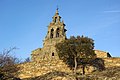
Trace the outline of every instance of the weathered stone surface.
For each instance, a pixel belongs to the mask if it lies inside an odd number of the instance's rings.
[[[97,57],[98,58],[104,58],[111,57],[111,55],[107,52],[99,50],[94,50]]]
[[[110,57],[112,58],[103,58],[105,66],[106,67],[115,67],[116,65],[116,67],[120,66],[120,58],[114,58]]]
[[[21,67],[19,71],[20,75],[19,73],[18,77],[23,78],[34,77],[46,74],[53,71],[57,71],[70,73],[73,71],[69,70],[71,69],[67,67],[67,65],[60,60],[55,61],[53,60],[49,61],[44,61],[41,63],[31,62],[23,64],[20,64],[19,67]]]

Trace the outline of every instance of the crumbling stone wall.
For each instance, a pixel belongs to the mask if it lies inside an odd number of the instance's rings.
[[[115,57],[110,57],[112,58],[103,58],[105,66],[106,67],[116,67],[120,66],[120,58],[118,57],[119,58]]]
[[[46,74],[50,72],[57,71],[70,73],[73,71],[69,69],[71,68],[67,68],[69,67],[61,60],[54,60],[48,61],[42,60],[44,61],[34,62],[29,62],[27,63],[21,64],[17,67],[20,67],[20,69],[18,73],[18,77],[23,78],[35,77],[38,76]]]
[[[49,60],[53,58],[59,59],[59,58],[56,51],[55,46],[51,45],[53,46],[49,45],[51,46],[47,45],[49,46],[44,46],[43,48],[39,48],[32,51],[31,57],[32,61],[46,60]],[[107,58],[112,56],[107,52],[99,50],[94,50],[97,58]],[[54,56],[52,56],[52,52],[54,52]],[[53,40],[51,41],[56,42],[58,40],[53,41]],[[57,43],[55,43],[55,44],[56,44]]]
[[[111,55],[107,52],[99,50],[94,50],[97,58],[104,58],[111,57]]]
[[[61,72],[72,73],[72,70],[61,60],[48,60],[50,61],[46,60],[42,60],[38,62],[30,62],[18,65],[19,68],[20,66],[20,70],[18,72],[18,77],[22,78],[26,78],[39,76],[44,75],[50,72],[57,71]],[[120,58],[103,58],[104,64],[104,65],[106,68],[109,67],[115,67],[116,65],[116,67],[120,66]],[[89,74],[96,69],[95,67],[91,66],[87,66],[87,68],[85,68],[85,72],[88,74]],[[82,69],[79,69],[77,70],[82,72]]]

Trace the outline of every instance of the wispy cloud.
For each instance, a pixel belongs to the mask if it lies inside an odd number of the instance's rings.
[[[120,13],[120,10],[107,10],[109,11],[104,11],[104,13]]]

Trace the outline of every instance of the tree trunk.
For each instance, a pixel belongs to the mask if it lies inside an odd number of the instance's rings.
[[[74,57],[75,66],[74,67],[74,74],[76,74],[77,62],[76,57]]]
[[[83,63],[83,76],[85,73],[85,65]]]

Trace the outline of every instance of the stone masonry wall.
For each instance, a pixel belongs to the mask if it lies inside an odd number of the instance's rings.
[[[34,62],[30,62],[22,64],[21,64],[17,67],[20,67],[20,69],[18,73],[18,78],[19,76],[22,80],[22,78],[26,78],[40,76],[46,74],[50,72],[57,71],[69,73],[72,73],[72,69],[71,71],[70,68],[61,60],[54,60],[48,61],[42,60],[44,61]],[[120,58],[103,58],[106,69],[108,67],[115,67],[116,65],[116,67],[120,66]],[[91,67],[91,65],[87,71],[86,69],[86,73],[88,73],[92,72],[92,71],[94,67]]]
[[[111,55],[107,52],[99,50],[94,50],[97,57],[98,58],[104,58],[111,57]]]
[[[106,67],[116,67],[120,66],[120,58],[116,58],[113,57],[109,58],[103,58],[105,66]]]
[[[20,69],[18,73],[19,74],[18,77],[22,78],[20,79],[25,78],[34,77],[46,74],[50,72],[57,71],[63,72],[70,73],[73,71],[69,69],[65,63],[64,64],[62,60],[55,60],[47,61],[43,60],[45,61],[34,62],[30,62],[22,64],[21,64],[17,67],[20,67]]]

